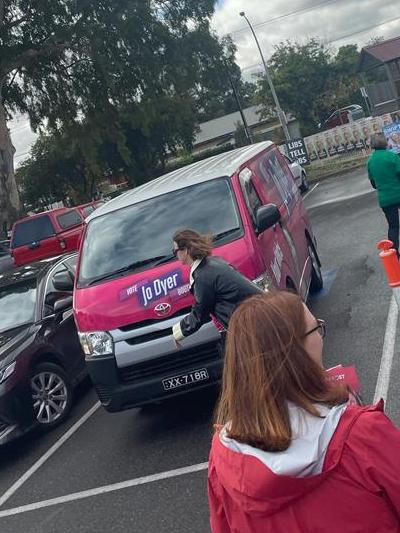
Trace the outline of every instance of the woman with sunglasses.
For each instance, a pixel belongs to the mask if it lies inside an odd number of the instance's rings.
[[[223,326],[227,328],[232,313],[238,304],[250,296],[263,292],[258,287],[219,257],[211,257],[213,241],[211,236],[202,235],[193,230],[186,229],[176,232],[173,238],[173,253],[182,263],[190,267],[190,289],[196,300],[190,314],[185,317],[173,327],[173,334],[175,341],[178,345],[186,337],[194,333],[205,323],[210,321],[212,316]]]
[[[217,412],[217,431],[214,435],[209,464],[209,496],[212,533],[304,533],[309,532],[340,533],[392,533],[400,531],[400,432],[383,413],[383,401],[374,406],[361,407],[353,401],[351,393],[345,385],[333,385],[327,381],[322,362],[323,339],[325,332],[325,323],[315,318],[297,295],[284,292],[271,292],[249,298],[232,315],[227,336],[222,390]]]

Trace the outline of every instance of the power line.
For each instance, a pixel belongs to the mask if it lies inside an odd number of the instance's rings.
[[[331,44],[345,39],[365,32],[375,28],[378,27],[382,26],[400,19],[400,17],[395,17],[385,21],[366,27],[361,30],[343,35],[337,38],[328,41],[327,40],[325,44]],[[252,69],[256,67],[262,66],[262,63],[258,63],[242,68],[242,72],[248,70]]]
[[[294,15],[305,13],[325,6],[341,0],[326,0],[326,1],[310,6],[289,12],[276,17],[271,18],[266,20],[259,23],[253,24],[253,26],[255,29],[262,26],[290,17]],[[234,31],[228,33],[232,35],[244,32],[249,30],[248,26],[244,26],[244,27]]]

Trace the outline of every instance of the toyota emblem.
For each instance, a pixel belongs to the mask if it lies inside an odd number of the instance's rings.
[[[162,317],[168,315],[171,311],[172,308],[170,304],[168,303],[159,303],[154,309],[155,312],[157,316]]]

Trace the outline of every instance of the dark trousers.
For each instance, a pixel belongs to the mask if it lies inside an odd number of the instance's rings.
[[[397,252],[399,256],[399,215],[400,203],[392,206],[386,207],[381,207],[384,213],[388,223],[388,239],[393,242],[393,247]]]

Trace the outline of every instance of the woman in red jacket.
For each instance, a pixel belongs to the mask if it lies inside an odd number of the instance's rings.
[[[347,387],[328,384],[322,364],[322,352],[325,323],[315,318],[297,295],[283,292],[271,292],[249,298],[236,309],[229,324],[221,398],[217,411],[218,430],[213,439],[209,465],[209,496],[212,533],[323,533],[378,533],[400,532],[400,432],[383,413],[383,402],[375,406],[361,407],[352,402]]]

